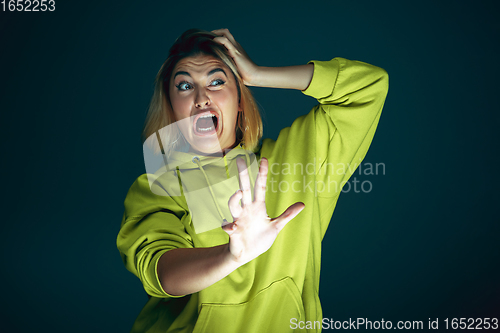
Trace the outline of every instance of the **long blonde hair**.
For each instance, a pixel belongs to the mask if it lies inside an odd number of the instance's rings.
[[[182,134],[171,125],[167,131],[158,132],[163,128],[174,123],[175,119],[169,96],[169,84],[173,69],[180,60],[187,57],[202,54],[209,55],[219,59],[230,69],[236,80],[240,105],[243,111],[238,113],[238,118],[236,128],[236,144],[242,143],[247,150],[256,151],[258,147],[259,141],[263,134],[262,120],[258,108],[251,92],[244,84],[235,64],[224,46],[214,42],[212,38],[217,37],[214,33],[198,29],[191,29],[184,32],[174,43],[169,51],[169,55],[156,76],[154,92],[149,107],[142,133],[142,142],[149,141],[159,142],[159,147],[166,154],[179,145]]]

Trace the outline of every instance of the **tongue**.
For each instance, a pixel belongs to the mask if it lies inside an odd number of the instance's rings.
[[[211,127],[213,125],[214,125],[213,117],[209,118],[200,118],[197,123],[198,128],[203,128],[203,129]]]

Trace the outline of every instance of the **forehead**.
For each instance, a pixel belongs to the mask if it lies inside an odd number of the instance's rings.
[[[173,70],[172,75],[173,77],[178,71],[183,71],[187,72],[191,74],[205,74],[212,69],[217,67],[221,68],[225,70],[229,68],[219,59],[212,56],[208,55],[201,54],[201,55],[187,57],[180,60],[176,65]]]

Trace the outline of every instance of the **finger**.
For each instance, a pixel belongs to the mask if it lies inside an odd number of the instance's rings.
[[[225,225],[224,224],[221,228],[230,236],[236,231],[237,227],[237,226],[236,222],[232,222],[234,223],[229,223]]]
[[[216,29],[218,30],[213,30],[212,32],[218,35],[221,35],[225,37],[229,40],[235,45],[236,45],[236,42],[233,36],[229,31],[228,29]]]
[[[240,200],[241,200],[243,195],[241,190],[238,190],[231,196],[228,202],[228,206],[233,219],[238,219],[241,214],[242,208],[240,204]]]
[[[254,192],[254,200],[257,202],[265,202],[266,186],[267,182],[268,166],[268,161],[266,158],[262,158],[260,163],[259,172],[255,183]]]
[[[231,57],[235,57],[237,54],[237,50],[234,44],[226,37],[215,37],[213,40],[220,43],[225,46],[231,56]]]
[[[252,202],[251,197],[251,186],[248,173],[248,168],[245,162],[242,158],[237,158],[237,165],[239,173],[240,187],[243,193],[242,194],[242,204],[243,206],[248,205]]]
[[[278,230],[278,232],[282,230],[288,222],[294,218],[296,216],[304,209],[305,205],[301,202],[297,202],[286,209],[286,211],[278,217],[274,219],[270,220],[275,224],[275,226]]]

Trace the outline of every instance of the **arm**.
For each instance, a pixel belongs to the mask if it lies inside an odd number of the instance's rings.
[[[207,248],[183,248],[173,249],[163,254],[158,261],[157,270],[158,277],[161,284],[166,293],[173,296],[181,296],[197,292],[204,289],[220,280],[239,267],[241,263],[236,262],[233,258],[229,249],[229,244],[224,244],[219,246]]]
[[[263,67],[259,66],[255,73],[253,78],[246,85],[252,86],[276,88],[306,90],[310,83],[313,75],[314,68],[314,64],[308,64],[304,65],[283,67]]]
[[[362,62],[338,57],[328,61],[314,61],[314,77],[308,88],[303,93],[316,99],[320,103],[315,110],[316,153],[322,164],[321,174],[325,177],[330,176],[329,181],[335,180],[339,185],[347,181],[366,155],[375,133],[388,91],[388,75],[385,69]]]
[[[195,248],[190,236],[186,231],[182,222],[173,212],[158,211],[141,218],[133,216],[128,218],[125,215],[117,240],[117,246],[127,269],[140,279],[148,295],[161,298],[182,296],[196,292],[209,286],[223,278],[242,264],[232,259],[228,244],[207,248]],[[132,205],[149,204],[152,200],[139,200],[149,195],[147,180],[141,177],[143,188],[141,192],[130,191],[125,204]],[[132,188],[137,190],[137,181]],[[176,204],[169,203],[170,208]],[[162,200],[168,200],[164,196]]]
[[[339,58],[335,58],[329,61],[314,61],[314,74],[309,86],[303,93],[316,99],[318,103],[308,114],[297,118],[291,126],[281,130],[276,142],[268,138],[261,151],[261,155],[273,160],[273,163],[280,164],[310,166],[315,169],[315,173],[306,170],[305,174],[299,169],[300,174],[309,178],[301,183],[306,185],[309,180],[314,184],[318,184],[317,188],[313,186],[312,190],[318,199],[321,218],[320,230],[323,237],[330,222],[337,199],[344,185],[362,161],[369,148],[377,126],[388,89],[388,75],[384,69],[366,63]],[[296,179],[296,170],[290,173],[273,173],[270,180],[278,183],[282,181],[292,184]],[[304,191],[297,194],[297,198],[308,193],[307,187],[299,187]]]

